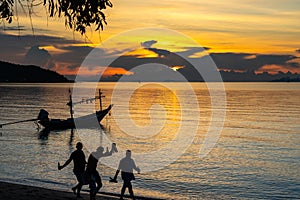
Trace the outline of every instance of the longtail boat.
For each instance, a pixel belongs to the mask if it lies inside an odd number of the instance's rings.
[[[70,99],[68,103],[67,104],[70,108],[70,113],[71,117],[66,119],[49,119],[49,114],[46,110],[42,109],[40,111],[37,120],[38,123],[48,130],[55,130],[72,129],[77,127],[84,128],[94,127],[97,123],[98,126],[99,124],[104,117],[108,114],[112,107],[112,105],[109,105],[106,109],[102,110],[102,96],[103,98],[102,93],[100,89],[99,91],[99,95],[94,98],[92,98],[73,103],[72,100],[71,93],[70,95]],[[96,99],[100,99],[99,100],[100,109],[94,113],[84,116],[76,118],[73,117],[73,111],[72,109],[73,105],[80,103],[85,102],[96,100]]]

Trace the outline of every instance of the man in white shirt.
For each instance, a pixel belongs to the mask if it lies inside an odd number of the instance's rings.
[[[130,195],[133,198],[131,199],[135,199],[132,187],[131,181],[136,179],[133,173],[133,169],[135,169],[139,174],[140,172],[140,171],[139,167],[137,167],[134,161],[131,157],[131,151],[129,150],[126,151],[126,156],[120,160],[118,168],[115,175],[113,179],[110,180],[110,182],[117,182],[117,177],[121,169],[121,175],[123,182],[123,186],[121,190],[121,195],[120,199],[123,199],[123,196],[125,192],[126,188],[128,188]]]

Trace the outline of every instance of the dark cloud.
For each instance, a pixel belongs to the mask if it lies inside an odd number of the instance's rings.
[[[188,47],[184,48],[187,50],[180,52],[179,52],[181,56],[188,57],[189,57],[197,53],[200,53],[210,49],[211,48],[205,47]],[[170,55],[170,51],[162,49],[154,48],[144,48],[151,51],[152,51],[157,54],[158,54],[159,58],[161,56],[168,56]]]
[[[4,32],[0,32],[0,38],[1,42],[0,49],[0,60],[20,64],[32,64],[40,66],[48,69],[54,67],[54,60],[57,64],[55,69],[61,71],[65,70],[62,68],[69,66],[73,66],[70,68],[75,69],[79,67],[87,55],[93,48],[86,46],[75,46],[82,43],[80,41],[72,40],[68,40],[61,37],[50,36],[42,35],[17,35],[7,34]],[[59,53],[51,55],[46,49],[42,49],[41,46],[52,46],[59,50]]]
[[[158,42],[155,40],[151,40],[140,43],[146,49],[155,53],[159,56],[155,58],[144,58],[126,55],[121,56],[130,49],[123,49],[113,52],[106,52],[102,49],[97,49],[87,46],[75,45],[82,42],[71,40],[67,40],[60,37],[24,35],[25,36],[11,35],[0,32],[0,38],[1,42],[0,49],[0,60],[23,64],[25,60],[29,64],[34,64],[50,68],[54,66],[54,61],[61,64],[56,66],[55,70],[68,71],[76,71],[80,66],[90,52],[94,52],[97,57],[90,63],[100,66],[104,63],[110,63],[111,59],[117,55],[121,55],[110,64],[111,67],[123,68],[128,71],[137,66],[150,63],[156,63],[164,65],[168,67],[177,66],[184,66],[184,68],[177,70],[189,80],[199,80],[199,74],[190,63],[189,63],[180,56],[188,57],[192,61],[200,60],[203,63],[207,63],[209,56],[204,56],[200,58],[195,58],[191,56],[209,49],[206,47],[201,48],[197,47],[185,47],[184,51],[173,53],[164,49],[153,48],[152,45]],[[219,69],[233,70],[238,71],[253,71],[258,70],[267,65],[276,65],[284,67],[287,69],[300,69],[300,64],[296,61],[297,57],[292,55],[253,54],[247,53],[211,53],[210,55]],[[56,54],[51,55],[46,49],[40,48],[43,46],[52,46],[59,50]],[[297,52],[300,52],[298,48]]]
[[[78,67],[78,65],[68,65],[67,68],[72,71],[77,69]]]
[[[146,49],[151,51],[155,53],[160,57],[162,56],[166,57],[170,55],[171,52],[167,50],[154,48],[146,48]]]
[[[297,62],[293,60],[289,61],[288,61],[286,65],[285,63],[284,67],[288,68],[286,69],[292,69],[290,70],[296,69],[300,69],[300,63]]]
[[[283,55],[261,54],[237,53],[212,53],[209,55],[205,55],[200,58],[189,57],[189,61],[198,62],[201,68],[207,71],[211,70],[215,70],[211,64],[211,59],[214,61],[218,69],[229,71],[233,70],[239,72],[249,72],[244,74],[246,76],[252,76],[254,71],[258,70],[262,68],[267,65],[275,65],[280,66],[288,70],[298,69],[300,68],[300,64],[296,61],[297,57],[292,55]],[[186,60],[181,56],[183,55],[187,57],[195,53],[204,51],[204,48],[190,48],[185,51],[181,52],[173,53],[167,50],[154,48],[146,48],[158,54],[159,56],[155,58],[144,58],[132,56],[121,56],[112,63],[111,63],[110,67],[120,67],[125,69],[129,71],[130,70],[138,66],[151,63],[156,63],[164,65],[169,67],[176,66],[182,66],[184,67],[178,70],[187,80],[193,81],[202,80],[201,74]],[[233,74],[238,76],[240,74]]]
[[[129,76],[123,76],[121,80],[124,81],[156,81],[160,82],[169,81],[184,81],[184,79],[167,66],[160,64],[150,63],[152,64],[146,63],[148,64],[141,65],[134,69],[130,71],[135,73],[134,74]]]
[[[128,71],[131,71],[138,66],[147,65],[143,70],[133,76],[136,80],[140,78],[141,81],[143,78],[149,80],[158,80],[158,79],[162,81],[167,80],[173,80],[178,81],[178,77],[174,77],[174,71],[170,68],[174,66],[184,66],[184,68],[179,70],[182,75],[188,80],[202,80],[201,76],[197,70],[189,63],[182,57],[179,54],[173,53],[167,50],[152,48],[147,48],[161,56],[148,58],[143,58],[132,56],[122,56],[118,57],[115,61],[110,64],[109,67],[123,68]],[[154,65],[157,66],[158,63],[162,66],[166,66],[164,68],[160,68],[160,72],[155,70],[150,66]],[[203,63],[206,62],[206,59],[203,59]],[[140,74],[144,72],[144,77]],[[147,69],[148,66],[148,71]]]
[[[293,66],[298,69],[299,65],[297,62],[289,63],[289,62],[298,57],[291,55],[284,55],[258,54],[236,53],[211,53],[210,55],[216,64],[219,69],[237,70],[246,71],[251,70],[249,71],[257,70],[266,65],[274,65],[289,66]]]
[[[62,53],[58,54],[55,55],[55,60],[58,62],[62,62],[69,63],[72,67],[74,70],[76,65],[78,69],[78,67],[79,67],[86,57],[93,49],[92,47],[84,46],[67,46],[55,45],[54,47],[58,49],[63,51]]]
[[[1,43],[0,48],[0,60],[2,60],[14,63],[23,64],[25,56],[29,49],[33,46],[51,46],[56,44],[63,45],[74,44],[79,43],[78,41],[68,40],[65,39],[60,37],[51,36],[35,35],[36,36],[30,35],[19,35],[5,34],[4,32],[0,32],[0,39]]]
[[[211,48],[205,47],[187,47],[185,48],[186,50],[182,52],[179,53],[182,55],[186,57],[189,57],[195,55],[195,54],[203,52],[210,49]]]
[[[148,41],[142,42],[141,45],[142,47],[147,48],[152,48],[150,47],[156,43],[158,42],[155,40],[150,40]]]
[[[24,61],[24,64],[33,65],[39,66],[46,69],[52,69],[55,65],[54,61],[52,57],[48,51],[36,45],[36,46],[31,47],[27,53],[26,53]]]
[[[299,53],[300,53],[300,49],[297,49],[296,52]]]

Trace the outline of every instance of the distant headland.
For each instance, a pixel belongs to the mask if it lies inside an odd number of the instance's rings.
[[[22,65],[10,63],[2,61],[0,61],[0,82],[5,83],[13,83],[11,82],[18,83],[63,83],[72,82],[62,75],[58,74],[57,72],[41,68],[37,66],[31,65]]]
[[[22,65],[10,63],[8,62],[0,61],[0,83],[67,83],[75,81],[76,75],[64,76],[54,71],[48,69],[44,69],[40,67],[32,65]],[[288,72],[279,72],[275,74],[270,74],[267,72],[259,73],[255,73],[254,71],[240,72],[219,70],[220,74],[224,82],[300,82],[300,74]],[[170,78],[168,80],[168,75],[164,76],[160,74],[163,78],[159,77],[156,79],[157,75],[150,75],[145,78],[147,79],[142,79],[137,76],[133,75],[127,75],[124,77],[120,74],[116,74],[108,77],[101,77],[100,81],[97,75],[88,77],[85,79],[81,79],[82,81],[93,82],[115,82],[119,81],[134,82],[161,82],[162,79],[164,83],[165,82],[178,82],[178,80]],[[201,75],[193,71],[181,69],[177,71],[182,74],[188,82],[205,82]],[[207,80],[213,82],[217,80]],[[124,79],[120,80],[121,76]]]

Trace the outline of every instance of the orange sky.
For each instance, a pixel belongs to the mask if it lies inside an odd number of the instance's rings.
[[[150,1],[130,0],[132,1],[118,0],[112,0],[113,8],[109,8],[105,10],[108,24],[100,35],[92,30],[87,33],[86,37],[65,28],[63,19],[56,18],[52,19],[46,17],[44,8],[37,8],[32,18],[35,31],[33,35],[43,35],[59,37],[71,41],[64,45],[75,46],[88,46],[93,47],[98,46],[101,42],[122,32],[138,28],[152,27],[165,28],[177,31],[193,39],[199,43],[199,46],[208,47],[208,52],[219,53],[230,52],[239,53],[262,54],[286,54],[300,56],[296,50],[300,49],[300,25],[299,21],[300,15],[300,5],[298,0],[279,0],[275,1],[259,0],[230,0],[226,1],[220,0],[211,1],[197,0],[172,0]],[[32,34],[29,18],[23,13],[19,13],[19,25],[24,26],[24,30],[19,32],[13,31],[5,31],[3,34],[25,35]],[[164,44],[164,40],[162,37],[159,42],[154,47],[165,48],[170,51],[179,49],[173,44],[178,44],[177,38],[173,38],[171,44]],[[70,74],[77,72],[63,67],[68,65],[68,60],[57,60],[56,63],[58,72]],[[41,47],[54,56],[66,52],[54,44]],[[263,68],[268,71],[280,70],[283,67],[279,65],[268,65]],[[145,41],[144,38],[125,39],[135,43],[140,43]],[[122,68],[112,70],[121,73],[127,73]],[[6,26],[17,26],[15,17],[15,22],[10,25],[6,24]],[[149,52],[145,52],[139,55],[149,56]],[[300,69],[293,69],[292,71],[300,73]],[[72,44],[72,41],[81,41],[81,43]],[[178,46],[188,46],[182,43]],[[150,35],[148,40],[152,39]]]

